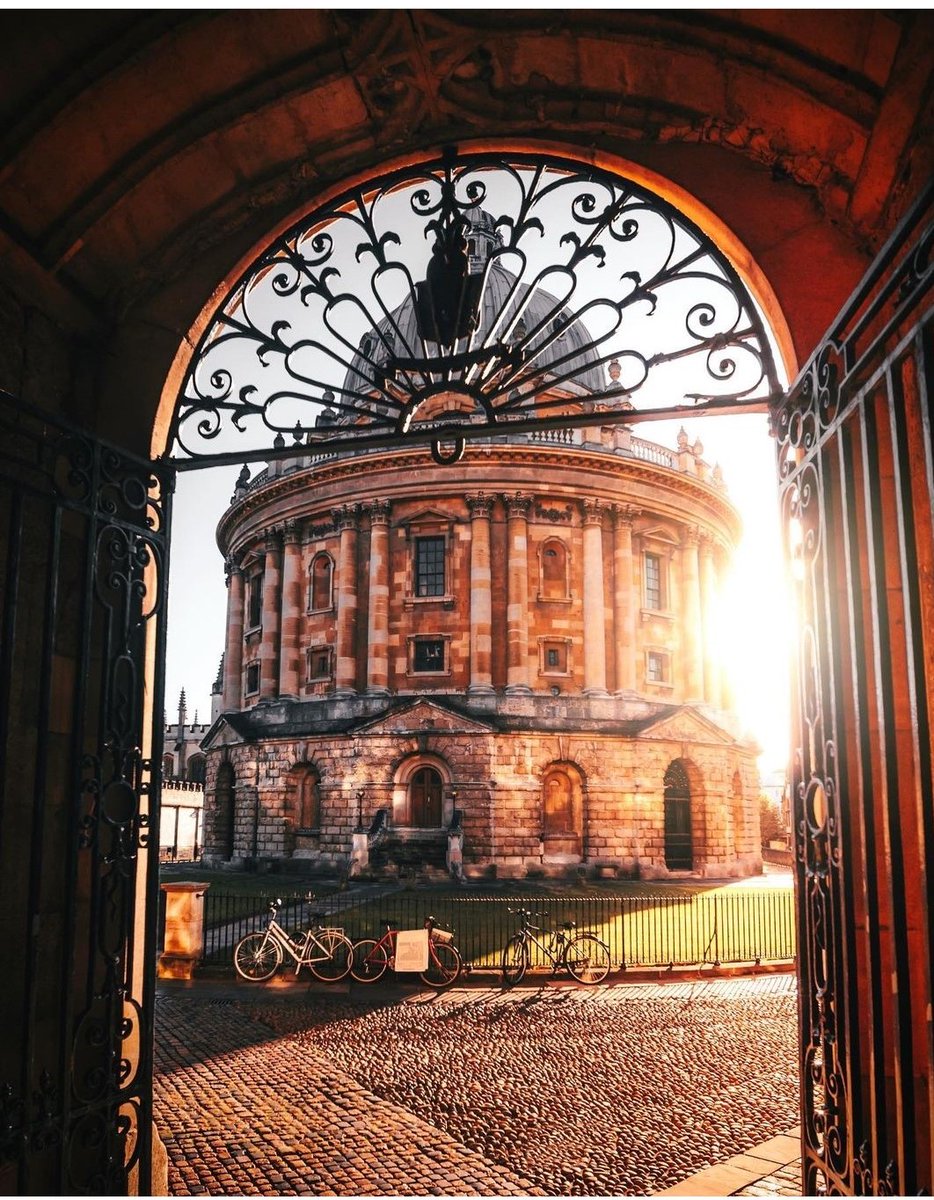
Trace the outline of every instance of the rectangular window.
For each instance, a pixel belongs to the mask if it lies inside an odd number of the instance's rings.
[[[263,574],[257,574],[250,578],[249,587],[247,628],[255,628],[261,625],[263,581]]]
[[[661,652],[647,651],[646,670],[647,681],[654,683],[669,683],[669,660],[668,655]]]
[[[246,672],[246,695],[256,694],[259,690],[260,674],[260,668],[258,663],[247,665]]]
[[[428,536],[415,538],[415,596],[420,597],[445,596],[445,536]]]
[[[565,675],[569,673],[569,643],[565,640],[540,641],[541,651],[540,670],[541,674],[558,674]]]
[[[420,639],[413,642],[412,661],[412,671],[418,673],[444,672],[445,668],[444,639]]]
[[[314,647],[307,652],[308,666],[308,680],[311,681],[330,678],[331,674],[331,652],[329,647]]]
[[[651,553],[645,553],[644,558],[645,608],[659,610],[663,609],[662,584],[662,567],[660,555]]]

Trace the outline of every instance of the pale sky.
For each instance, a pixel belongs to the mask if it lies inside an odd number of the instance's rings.
[[[790,624],[780,545],[774,443],[767,433],[767,417],[751,416],[709,417],[683,422],[691,443],[700,437],[706,461],[722,465],[728,496],[741,512],[744,529],[719,616],[724,664],[733,681],[741,725],[763,748],[760,767],[763,774],[784,767],[787,758],[789,694],[788,671]],[[179,473],[174,505],[166,678],[166,719],[175,721],[179,691],[185,687],[188,703],[188,720],[210,721],[210,691],[224,646],[226,599],[223,565],[214,536],[217,522],[230,501],[238,467]],[[638,436],[673,448],[679,422],[644,422],[634,429]]]

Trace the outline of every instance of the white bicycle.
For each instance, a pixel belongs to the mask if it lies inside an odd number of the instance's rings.
[[[295,962],[295,976],[306,965],[315,978],[323,982],[336,982],[344,978],[350,971],[353,959],[353,945],[342,929],[319,924],[307,930],[301,939],[291,937],[278,923],[276,919],[282,900],[278,898],[269,908],[269,920],[266,930],[249,933],[236,945],[234,952],[234,965],[238,974],[247,981],[260,982],[270,979],[282,964],[286,956]],[[325,913],[311,913],[311,920],[319,922],[324,919]]]

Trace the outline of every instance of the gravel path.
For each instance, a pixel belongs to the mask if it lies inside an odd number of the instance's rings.
[[[341,996],[318,993],[301,1003],[210,1003],[188,996],[159,1000],[157,1122],[169,1146],[172,1194],[233,1191],[257,1194],[487,1194],[616,1195],[652,1193],[782,1131],[798,1120],[794,980],[773,975],[762,979],[587,989],[547,986],[508,993],[466,988],[439,996],[404,996],[392,989]],[[224,1153],[224,1140],[236,1124],[235,1152]]]

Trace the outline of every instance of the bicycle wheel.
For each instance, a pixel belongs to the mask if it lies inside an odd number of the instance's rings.
[[[388,956],[385,948],[382,943],[372,939],[362,939],[354,944],[351,958],[350,975],[356,981],[362,983],[373,983],[382,978],[388,967]]]
[[[571,940],[565,950],[564,963],[572,977],[580,983],[589,984],[598,984],[604,980],[610,970],[610,954],[608,946],[593,934],[581,934]]]
[[[354,952],[353,943],[339,930],[327,929],[319,932],[316,936],[321,948],[314,947],[315,961],[308,962],[308,967],[314,977],[323,982],[335,982],[345,978],[351,969]],[[322,953],[328,953],[327,959],[317,957]]]
[[[501,966],[504,987],[511,987],[521,982],[529,966],[528,948],[523,938],[516,934],[507,943],[503,952]]]
[[[236,972],[244,979],[250,981],[264,981],[272,977],[282,963],[282,951],[277,942],[266,932],[255,932],[247,935],[238,943],[234,951],[234,964]]]
[[[426,985],[437,990],[442,990],[451,986],[458,979],[463,967],[463,961],[460,954],[453,945],[446,943],[431,943],[429,950],[429,961],[427,969],[419,975],[420,980]]]

